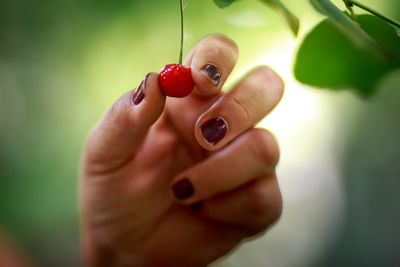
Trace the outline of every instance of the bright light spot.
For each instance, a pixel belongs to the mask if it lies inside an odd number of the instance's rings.
[[[267,51],[256,60],[252,65],[263,65],[267,64],[280,74],[285,82],[286,88],[282,100],[272,113],[260,122],[259,126],[271,130],[279,140],[281,151],[281,158],[277,173],[284,201],[284,211],[280,221],[266,236],[243,246],[239,252],[231,257],[228,261],[232,266],[256,266],[260,262],[268,261],[270,266],[308,266],[317,261],[316,256],[323,255],[332,243],[342,219],[343,195],[338,164],[336,159],[337,154],[335,130],[335,113],[330,102],[336,95],[327,90],[321,90],[310,88],[300,84],[294,79],[291,68],[296,44],[287,40],[287,38],[275,41],[276,47],[269,47]]]

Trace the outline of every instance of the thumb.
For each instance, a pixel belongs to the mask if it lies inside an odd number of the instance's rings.
[[[157,73],[148,73],[137,88],[131,91],[126,93],[118,99],[108,111],[102,120],[91,133],[87,141],[84,160],[85,166],[85,170],[93,174],[102,174],[115,169],[127,162],[138,149],[152,124],[159,118],[163,111],[165,103],[165,97],[160,90],[158,83]]]

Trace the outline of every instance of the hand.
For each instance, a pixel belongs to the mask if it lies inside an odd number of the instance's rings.
[[[282,202],[275,171],[279,156],[278,146],[274,138],[268,131],[254,128],[255,124],[268,114],[279,101],[283,92],[283,81],[267,67],[260,67],[253,70],[228,93],[224,93],[220,90],[235,64],[238,54],[236,45],[224,36],[215,35],[204,38],[190,52],[185,64],[192,67],[192,74],[196,87],[192,94],[182,99],[166,98],[160,91],[156,73],[148,74],[135,91],[126,93],[114,104],[88,138],[84,155],[81,184],[81,192],[83,215],[83,236],[86,260],[90,266],[203,266],[229,252],[245,238],[262,232],[280,217]]]
[[[8,236],[0,229],[0,266],[15,267],[24,267],[33,266],[29,258],[25,255],[23,251],[20,250],[15,244],[12,239]]]

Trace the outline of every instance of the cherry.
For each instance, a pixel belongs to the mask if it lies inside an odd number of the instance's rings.
[[[163,93],[167,96],[181,98],[186,96],[190,94],[194,88],[194,84],[191,73],[191,68],[183,66],[179,64],[169,64],[165,65],[158,76],[159,85]]]

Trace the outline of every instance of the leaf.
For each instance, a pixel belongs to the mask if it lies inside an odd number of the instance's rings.
[[[278,10],[285,18],[290,28],[295,36],[297,36],[299,29],[299,19],[295,16],[278,0],[260,0],[264,3]],[[224,8],[229,6],[235,2],[237,2],[240,0],[213,0],[216,5],[221,8]]]
[[[362,15],[357,17],[357,21],[368,36],[375,42],[377,47],[384,57],[378,57],[372,53],[367,49],[362,48],[356,44],[342,31],[336,26],[338,25],[327,18],[314,28],[305,38],[299,48],[296,58],[294,68],[294,75],[301,82],[312,86],[328,88],[335,90],[347,88],[352,88],[357,90],[364,95],[369,95],[373,93],[381,77],[393,69],[400,66],[400,40],[397,36],[394,28],[385,22],[373,16],[367,15]]]
[[[299,19],[292,13],[278,0],[261,0],[261,1],[270,6],[278,10],[285,18],[290,28],[295,36],[297,36],[299,29],[300,26]]]
[[[400,104],[399,106],[400,94],[399,88],[400,80],[400,68],[398,68],[384,76],[378,85],[379,94],[377,96],[377,102],[381,102],[381,108],[383,108],[387,111],[386,116],[391,116],[391,120],[393,121],[393,126],[397,128],[400,132],[400,125],[398,122],[398,115],[400,111]]]
[[[213,0],[216,5],[221,8],[224,8],[229,6],[235,2],[239,1],[237,0]]]
[[[368,15],[363,16],[359,16],[357,20],[360,24],[360,26],[371,38],[375,40],[379,48],[387,59],[389,59],[394,63],[400,64],[400,39],[394,27],[377,17]]]
[[[336,25],[345,34],[357,45],[364,49],[368,49],[377,56],[382,56],[381,52],[378,48],[376,42],[367,34],[353,21],[344,13],[328,0],[310,0],[311,3],[317,11],[329,17]]]

